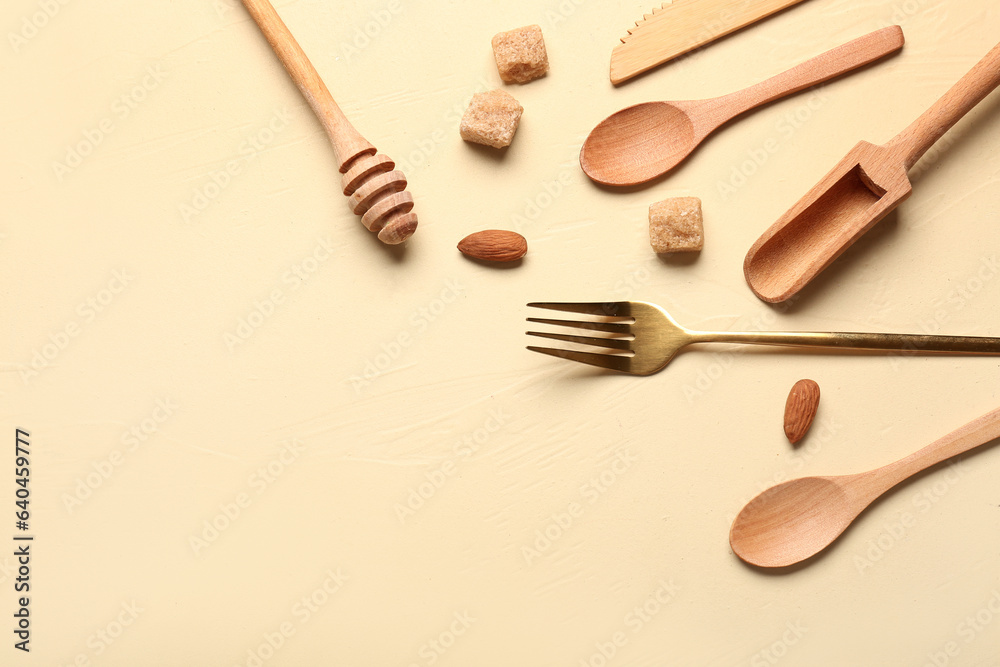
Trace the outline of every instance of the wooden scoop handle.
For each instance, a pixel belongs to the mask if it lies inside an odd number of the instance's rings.
[[[891,141],[887,146],[901,154],[906,170],[910,169],[931,146],[936,142],[956,123],[970,111],[1000,84],[1000,44],[998,44],[929,109]]]
[[[730,118],[756,107],[821,83],[875,61],[901,49],[905,40],[900,26],[889,26],[849,42],[826,52],[756,85],[718,99],[719,107],[729,109]]]

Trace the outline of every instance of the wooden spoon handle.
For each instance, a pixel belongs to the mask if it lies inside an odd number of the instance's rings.
[[[732,117],[756,107],[823,82],[877,60],[902,48],[905,40],[900,26],[889,26],[837,47],[756,85],[712,101],[728,111],[727,116]]]
[[[349,164],[361,154],[373,154],[377,151],[350,123],[334,100],[327,87],[302,49],[268,0],[241,0],[323,126],[335,150],[340,173],[346,172]]]
[[[1000,44],[998,44],[942,97],[915,121],[892,140],[888,145],[902,154],[905,167],[908,171],[931,146],[943,136],[953,125],[970,111],[1000,84]]]
[[[900,460],[859,476],[859,482],[865,486],[873,499],[904,480],[925,469],[980,446],[1000,437],[1000,407],[944,436],[927,446]]]

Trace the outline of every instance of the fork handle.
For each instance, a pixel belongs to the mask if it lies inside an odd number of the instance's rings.
[[[913,353],[933,352],[975,354],[1000,354],[1000,338],[982,337],[877,333],[833,332],[691,332],[696,343],[710,342],[849,349],[906,351]]]

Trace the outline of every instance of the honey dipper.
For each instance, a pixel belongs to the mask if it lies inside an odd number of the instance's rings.
[[[387,244],[399,244],[411,236],[417,227],[417,216],[412,210],[414,204],[412,194],[405,190],[407,182],[403,173],[395,169],[394,161],[377,151],[350,123],[334,100],[327,87],[289,30],[268,0],[241,0],[323,126],[333,146],[342,178],[343,192],[349,199],[349,206],[354,213],[362,216],[362,222],[367,229],[378,234],[378,239]]]

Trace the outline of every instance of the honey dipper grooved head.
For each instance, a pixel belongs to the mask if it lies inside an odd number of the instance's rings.
[[[386,244],[393,245],[400,244],[408,238],[415,232],[418,223],[416,214],[411,211],[406,213],[400,214],[393,217],[389,220],[378,234],[379,240]]]
[[[362,216],[362,222],[367,229],[378,234],[378,238],[384,243],[392,245],[401,243],[414,233],[417,225],[416,215],[412,213],[413,203],[412,195],[405,190],[407,183],[405,176],[402,172],[394,170],[395,163],[383,154],[365,154],[356,158],[348,164],[342,180],[344,194],[349,197],[348,204],[354,213]]]

